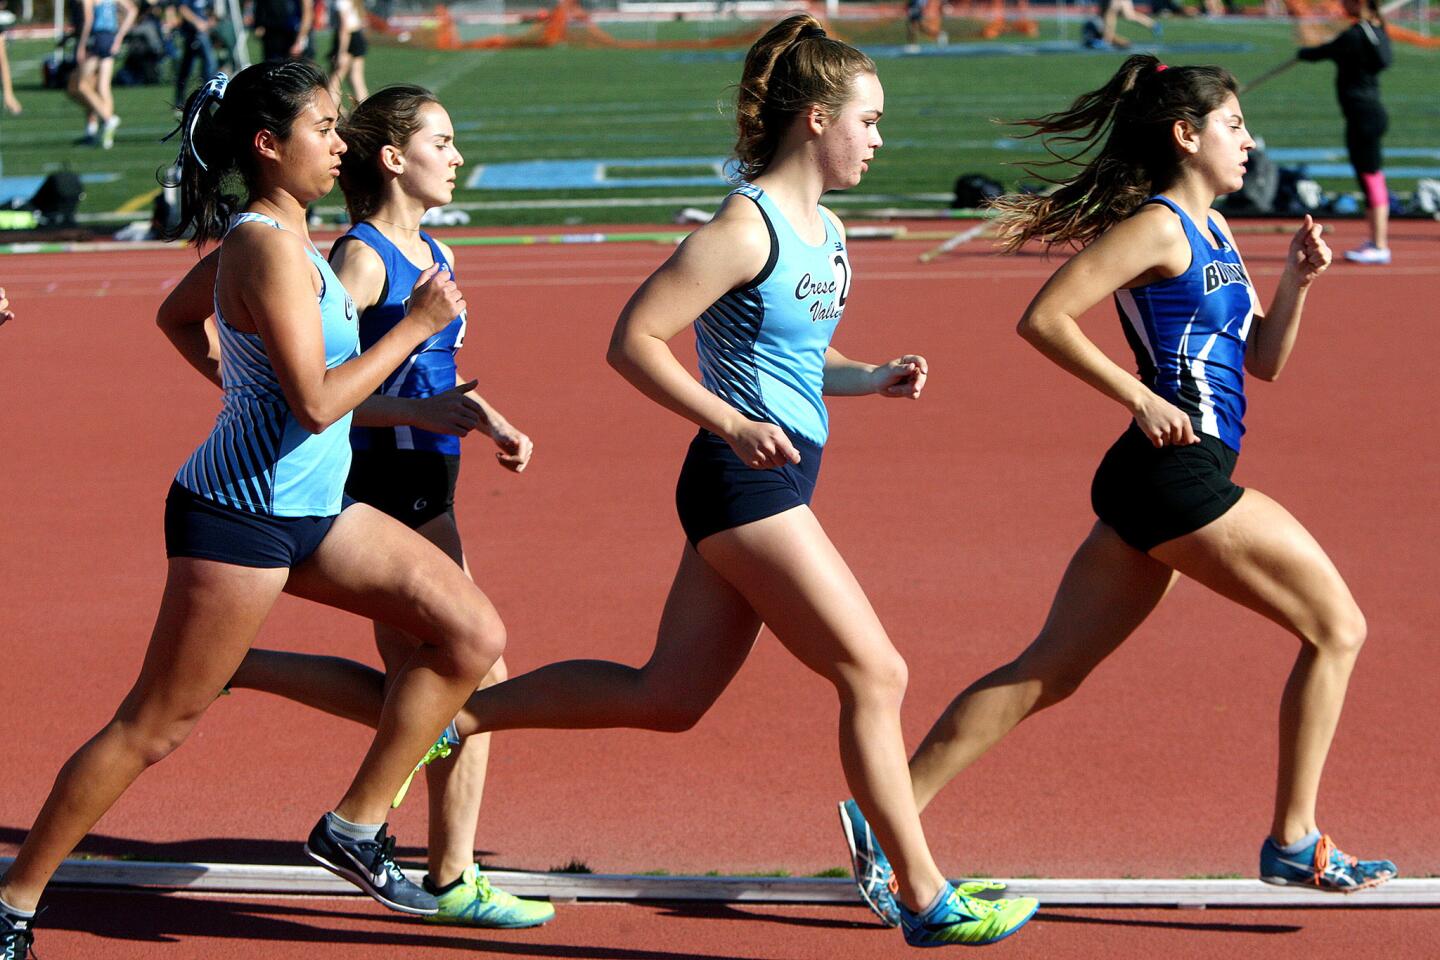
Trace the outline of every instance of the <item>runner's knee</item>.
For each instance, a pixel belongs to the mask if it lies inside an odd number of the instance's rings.
[[[908,666],[900,653],[886,643],[886,650],[873,652],[857,663],[851,664],[840,670],[837,685],[843,699],[849,699],[855,702],[882,702],[888,705],[898,705],[903,699],[908,683]]]
[[[1330,615],[1304,638],[1322,652],[1357,656],[1367,637],[1367,626],[1363,613],[1352,604],[1349,609]]]
[[[128,747],[147,766],[154,765],[167,757],[183,743],[200,719],[204,710],[150,720],[116,720],[111,722]]]
[[[477,612],[469,630],[465,631],[460,640],[458,650],[466,675],[474,677],[477,685],[482,681],[502,655],[506,644],[506,633],[504,625],[495,609],[487,603],[482,610]]]
[[[1066,700],[1079,690],[1093,669],[1094,664],[1063,661],[1048,662],[1024,654],[1019,658],[1000,670],[1010,673],[1007,682],[1016,683],[1033,683],[1037,692],[1031,711],[1044,709]],[[1045,647],[1043,636],[1035,642],[1034,647]]]
[[[491,668],[482,681],[480,685],[480,689],[495,685],[504,682],[509,678],[508,668],[502,657],[495,661]]]
[[[506,644],[506,631],[497,611],[476,591],[475,599],[455,611],[440,624],[438,639],[453,667],[456,676],[465,677],[478,688],[502,655]]]

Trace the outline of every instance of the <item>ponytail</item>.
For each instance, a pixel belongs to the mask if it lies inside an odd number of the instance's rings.
[[[1058,188],[1044,194],[1007,195],[995,201],[1004,252],[1012,252],[1030,240],[1039,240],[1049,247],[1066,244],[1085,245],[1131,214],[1151,196],[1172,186],[1180,172],[1180,161],[1170,133],[1175,122],[1184,120],[1197,130],[1205,128],[1208,115],[1239,89],[1234,77],[1223,68],[1208,66],[1168,67],[1153,56],[1137,55],[1129,57],[1106,85],[1081,95],[1064,111],[1012,122],[1032,129],[1022,137],[1040,136],[1052,159],[1039,166],[1081,166],[1080,171],[1069,178],[1054,178],[1026,170]],[[1088,160],[1081,160],[1103,142],[1098,152]]]
[[[775,25],[749,49],[738,88],[736,107],[737,140],[734,150],[738,162],[737,179],[750,180],[764,172],[773,159],[783,134],[792,119],[814,105],[829,114],[837,114],[849,99],[851,81],[858,75],[875,72],[875,65],[868,56],[845,43],[827,36],[819,20],[808,14],[796,14]]]
[[[250,202],[259,169],[253,150],[254,135],[264,129],[283,139],[289,136],[293,122],[326,83],[325,77],[306,61],[293,60],[280,63],[263,63],[244,69],[231,80],[218,73],[187,99],[180,125],[167,138],[180,135],[180,153],[174,165],[159,175],[161,185],[181,189],[180,220],[165,232],[166,239],[174,240],[192,231],[198,246],[223,237],[232,216]]]

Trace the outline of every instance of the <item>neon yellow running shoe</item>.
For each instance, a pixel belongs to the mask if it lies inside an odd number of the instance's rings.
[[[441,735],[439,739],[429,748],[424,756],[416,765],[400,788],[392,802],[392,809],[398,808],[406,796],[416,774],[424,767],[437,760],[448,758],[451,754],[454,746],[459,744],[458,734],[454,733],[454,726],[452,722]]]
[[[953,944],[966,945],[984,945],[994,943],[1016,932],[1032,918],[1038,908],[1038,901],[1032,898],[988,900],[970,896],[947,884],[938,902],[921,914],[916,915],[900,904],[901,925],[907,944],[916,947],[939,947]],[[974,889],[981,884],[966,884],[967,888]],[[985,889],[995,889],[986,884]]]
[[[435,888],[427,876],[423,886],[439,901],[439,913],[425,918],[432,922],[496,929],[517,929],[539,926],[553,919],[555,911],[549,902],[522,899],[493,886],[473,862],[467,867],[458,881],[443,890]]]

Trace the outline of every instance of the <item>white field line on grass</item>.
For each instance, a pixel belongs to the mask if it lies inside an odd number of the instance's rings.
[[[1352,896],[1323,894],[1306,888],[1269,886],[1257,880],[1197,879],[1026,879],[1006,880],[1009,895],[1036,896],[1045,905],[1133,907],[1407,907],[1440,906],[1440,879],[1400,879]],[[856,887],[850,879],[572,874],[487,870],[490,880],[516,895],[561,900],[693,900],[722,902],[858,904]],[[332,895],[359,892],[320,867],[129,861],[66,860],[54,880],[67,885],[180,890],[191,892],[243,892],[294,895]],[[0,865],[8,866],[12,858],[0,858]]]

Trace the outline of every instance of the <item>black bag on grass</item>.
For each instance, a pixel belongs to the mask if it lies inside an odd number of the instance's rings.
[[[954,190],[955,196],[950,207],[956,209],[978,209],[1004,194],[1003,186],[992,178],[980,173],[963,174],[955,181]]]

